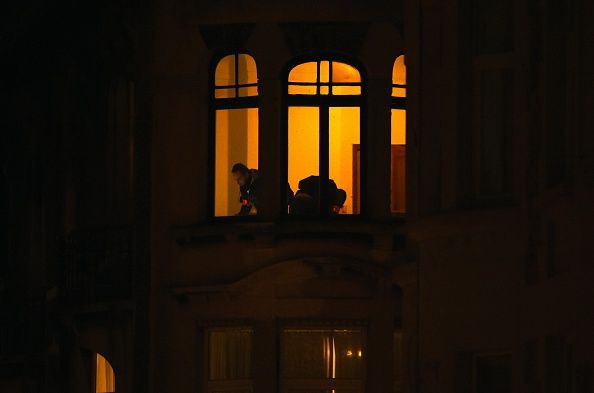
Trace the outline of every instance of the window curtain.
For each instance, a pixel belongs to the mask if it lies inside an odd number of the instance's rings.
[[[247,379],[251,377],[252,342],[253,331],[246,329],[229,330],[211,331],[209,337],[209,380],[228,380]]]

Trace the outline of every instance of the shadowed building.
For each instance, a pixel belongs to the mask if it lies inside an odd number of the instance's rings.
[[[408,393],[455,392],[592,393],[594,352],[594,214],[593,68],[592,5],[586,0],[330,1],[155,0],[130,2],[34,4],[8,10],[0,41],[3,57],[0,175],[0,392]],[[242,196],[230,169],[239,162],[251,169]]]

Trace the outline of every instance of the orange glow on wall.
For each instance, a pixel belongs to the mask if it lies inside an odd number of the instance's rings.
[[[96,355],[96,367],[95,378],[96,384],[95,393],[111,393],[115,392],[115,374],[113,369],[109,362],[101,355],[98,352]]]

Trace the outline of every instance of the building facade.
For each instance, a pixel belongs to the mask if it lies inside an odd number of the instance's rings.
[[[0,391],[13,392],[205,392],[213,393],[538,392],[592,393],[594,353],[594,251],[592,247],[594,184],[593,93],[594,44],[589,1],[408,1],[316,1],[157,0],[92,4],[33,5],[29,10],[15,10],[5,34],[6,71],[2,145],[2,265],[0,269]],[[230,170],[236,162],[257,170],[249,180],[244,200]],[[301,181],[313,175],[313,193]],[[337,190],[344,190],[344,199],[336,203]]]

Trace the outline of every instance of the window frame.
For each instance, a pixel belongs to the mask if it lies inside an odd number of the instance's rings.
[[[258,136],[260,133],[259,110],[260,81],[258,75],[259,70],[257,61],[252,53],[242,48],[236,49],[216,52],[211,58],[209,69],[209,84],[208,88],[209,100],[208,141],[208,188],[209,192],[208,203],[208,210],[209,218],[214,221],[224,221],[228,220],[241,221],[256,219],[257,215],[235,216],[215,216],[215,193],[216,145],[216,114],[218,110],[233,109],[251,109],[255,108],[258,112]],[[236,97],[230,98],[216,98],[215,93],[217,89],[216,84],[216,70],[220,61],[227,56],[233,55],[236,57],[235,66],[235,81],[238,82],[238,64],[237,57],[242,54],[250,56],[255,61],[257,82],[256,84],[247,84],[239,85],[237,82],[233,87],[236,93]],[[240,87],[249,87],[255,85],[258,89],[258,94],[254,96],[242,97],[238,97],[238,91]],[[218,89],[231,88],[227,86]]]
[[[406,93],[405,97],[395,97],[392,93],[394,88],[402,88],[407,89],[408,82],[403,85],[394,83],[393,74],[395,65],[397,60],[403,55],[406,60],[406,56],[404,52],[403,52],[396,55],[392,64],[391,83],[390,95],[391,97],[391,109],[396,109],[407,110],[407,103],[408,89]],[[406,68],[406,62],[405,65]]]
[[[204,334],[202,339],[203,343],[203,384],[205,393],[223,392],[230,391],[230,392],[245,391],[252,393],[254,390],[254,371],[255,349],[254,341],[255,337],[255,330],[252,325],[239,323],[235,324],[231,323],[227,323],[208,325],[203,327]],[[252,334],[251,368],[250,372],[251,378],[245,379],[223,380],[210,380],[210,333],[213,331],[233,331],[235,330],[250,330]]]
[[[392,64],[390,98],[390,116],[391,118],[393,110],[405,110],[405,118],[408,118],[407,102],[408,94],[407,86],[408,86],[407,80],[405,80],[405,84],[398,84],[394,82],[394,68],[398,59],[402,56],[404,59],[404,65],[406,70],[406,56],[404,52],[401,52],[396,55]],[[391,217],[402,217],[406,216],[408,210],[407,205],[408,200],[407,195],[407,189],[408,191],[407,183],[408,175],[407,177],[408,159],[407,149],[408,143],[408,120],[405,125],[405,134],[406,140],[404,146],[405,155],[404,170],[404,191],[405,199],[403,212],[395,211],[392,210],[392,205],[391,201],[393,196],[394,191],[390,186],[390,204],[389,208]],[[405,88],[405,97],[397,97],[393,95],[394,88]],[[392,161],[392,143],[390,139],[390,183],[392,183],[393,176],[392,169],[393,164]],[[392,134],[392,119],[390,118],[390,135]]]
[[[285,66],[281,74],[281,81],[282,95],[280,148],[281,154],[281,174],[279,194],[281,202],[281,207],[288,206],[285,187],[288,182],[288,114],[290,106],[319,108],[320,133],[319,140],[319,177],[322,184],[329,176],[330,159],[329,154],[329,140],[324,140],[323,136],[329,136],[329,107],[359,107],[360,131],[359,139],[360,151],[360,189],[358,194],[360,198],[360,210],[358,214],[331,215],[321,207],[328,200],[326,187],[320,187],[320,209],[315,216],[294,216],[289,214],[286,208],[281,211],[282,219],[297,220],[340,219],[357,219],[366,216],[367,178],[366,174],[367,164],[367,73],[363,63],[355,58],[329,52],[317,52],[292,58]],[[315,95],[297,94],[292,95],[288,93],[289,85],[313,85],[309,82],[289,82],[289,74],[294,67],[307,62],[316,62],[318,72]],[[361,82],[355,84],[346,82],[332,84],[330,72],[329,84],[319,82],[319,70],[321,61],[338,62],[343,63],[355,68],[359,73]],[[332,86],[346,86],[361,85],[361,92],[357,95],[323,95],[318,92],[321,85],[330,87],[328,92],[332,92]]]
[[[363,393],[365,389],[367,375],[368,349],[368,324],[364,321],[314,321],[290,320],[281,322],[277,333],[278,347],[278,355],[277,359],[278,369],[278,384],[280,393],[287,393],[293,390],[302,390],[306,389],[315,390],[344,390],[345,388],[350,391],[354,390],[353,385],[356,381],[358,393]],[[324,381],[324,379],[291,379],[292,383],[286,384],[283,375],[283,363],[282,359],[283,341],[283,333],[287,330],[293,329],[308,330],[329,330],[333,331],[342,330],[360,330],[362,341],[362,349],[364,354],[362,362],[361,377],[357,379],[344,379],[331,378]]]

